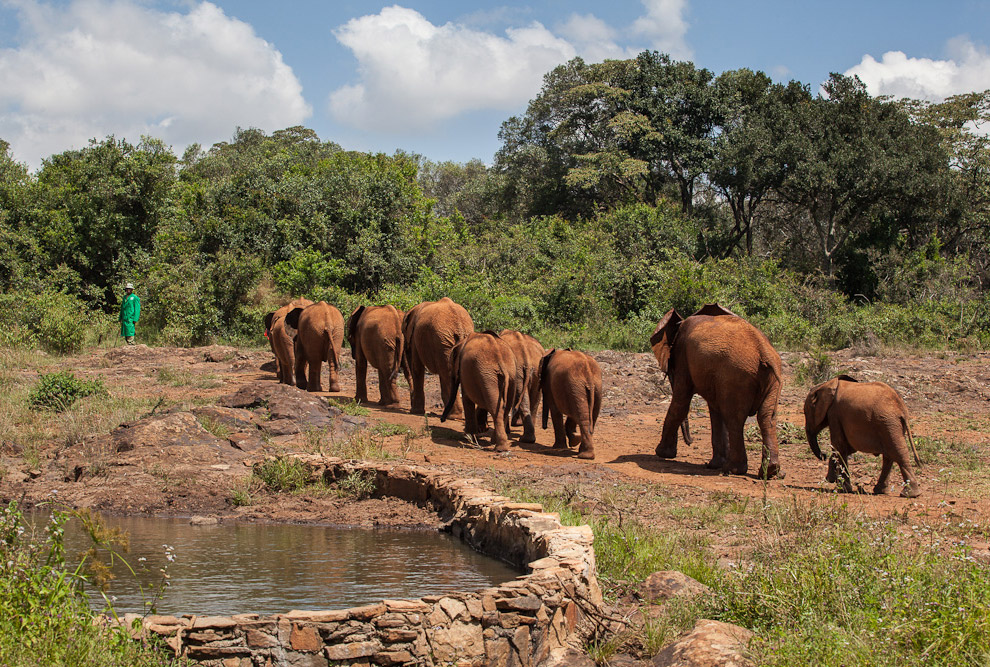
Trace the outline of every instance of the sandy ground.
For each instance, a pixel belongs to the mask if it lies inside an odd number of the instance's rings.
[[[808,504],[836,492],[825,480],[826,464],[813,457],[804,438],[802,406],[809,385],[795,382],[795,372],[807,360],[803,353],[783,353],[785,384],[779,408],[780,460],[786,477],[766,482],[756,479],[760,446],[754,424],[747,425],[750,475],[729,477],[703,467],[711,455],[707,407],[698,397],[690,414],[694,445],[681,443],[677,460],[660,460],[654,454],[669,397],[668,386],[651,355],[605,351],[594,355],[602,366],[604,379],[603,411],[596,429],[596,460],[580,462],[571,451],[551,450],[552,430],[537,429],[537,444],[518,443],[521,427],[513,428],[510,452],[495,455],[486,436],[473,443],[464,436],[461,420],[440,424],[439,381],[428,376],[427,406],[432,410],[426,417],[409,414],[406,383],[399,381],[403,408],[385,410],[372,403],[365,418],[371,427],[382,421],[407,427],[411,433],[380,437],[386,450],[398,458],[460,474],[489,476],[494,485],[506,479],[541,492],[573,486],[590,502],[601,502],[611,488],[643,497],[642,514],[661,508],[703,506],[715,500],[772,498]],[[249,507],[234,507],[230,501],[233,491],[243,485],[254,463],[271,453],[314,450],[313,435],[296,434],[269,439],[263,447],[249,453],[216,444],[214,453],[185,454],[156,442],[127,453],[115,453],[101,434],[70,446],[52,444],[40,470],[32,470],[11,451],[1,461],[9,472],[0,483],[0,497],[38,502],[53,492],[70,504],[113,512],[183,515],[206,513],[240,519],[337,523],[343,516],[355,523],[401,525],[429,523],[420,513],[368,500],[367,510],[342,509],[344,501],[330,497],[257,498]],[[836,370],[867,380],[884,380],[900,391],[911,411],[914,435],[943,440],[945,453],[920,471],[923,496],[908,500],[894,495],[844,494],[841,499],[852,508],[883,516],[896,512],[980,526],[990,513],[990,472],[990,353],[891,354],[864,357],[844,350],[832,355]],[[84,377],[102,377],[112,394],[161,399],[162,412],[209,405],[240,388],[276,383],[270,352],[220,347],[185,349],[139,347],[132,349],[114,348],[58,361]],[[853,480],[870,490],[881,466],[877,457],[858,455],[852,459]],[[353,398],[355,382],[353,365],[345,349],[341,392],[324,397]],[[377,374],[369,373],[369,397],[378,398]],[[97,472],[80,474],[86,467],[96,456],[104,462]],[[162,382],[162,369],[180,381]],[[901,481],[896,467],[892,474],[892,489]],[[821,440],[827,452],[827,434]]]

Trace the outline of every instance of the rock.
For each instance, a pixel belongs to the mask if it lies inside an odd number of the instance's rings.
[[[231,449],[227,444],[203,428],[194,415],[187,411],[159,416],[152,416],[124,424],[113,430],[111,434],[111,440],[115,451],[119,453],[130,451],[142,446],[148,446],[157,448],[179,446],[208,446],[226,449]]]
[[[209,420],[223,425],[233,432],[250,432],[258,430],[258,416],[249,410],[216,406],[204,406],[192,409],[191,412],[200,420]]]
[[[251,452],[256,451],[264,447],[265,443],[261,436],[256,432],[251,432],[247,433],[233,433],[228,438],[228,442],[237,449],[244,452]]]
[[[212,517],[202,516],[196,515],[196,516],[191,517],[189,524],[194,526],[215,525],[219,523],[218,517]]]
[[[559,652],[552,653],[550,659],[545,663],[547,667],[597,667],[596,662],[583,652],[573,648],[570,648]]]
[[[203,353],[203,361],[211,363],[217,363],[232,360],[239,355],[237,351],[234,347],[220,346],[212,346],[205,349]]]
[[[381,650],[381,646],[378,642],[370,641],[352,643],[329,646],[324,649],[326,658],[330,660],[349,660],[373,655]]]
[[[653,602],[665,600],[675,597],[691,597],[709,592],[710,588],[688,576],[676,571],[658,571],[650,575],[639,588],[637,594],[640,599],[649,602]]]
[[[647,660],[640,660],[629,655],[625,654],[617,654],[619,655],[614,655],[608,659],[608,667],[651,667],[651,662]]]
[[[704,619],[697,622],[692,631],[666,647],[652,659],[653,667],[752,667],[753,663],[744,656],[744,651],[753,634],[747,629],[731,624]]]

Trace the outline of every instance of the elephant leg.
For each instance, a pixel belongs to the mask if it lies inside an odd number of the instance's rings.
[[[413,414],[425,414],[425,389],[424,385],[425,377],[425,368],[418,358],[413,356],[408,365],[409,374],[411,382],[410,393],[410,412]]]
[[[446,405],[447,397],[449,396],[452,385],[452,378],[449,370],[443,369],[439,374],[441,389],[442,404]],[[449,416],[452,417],[460,417],[466,413],[462,407],[461,400],[455,396],[455,401]]]
[[[465,434],[476,435],[481,432],[477,419],[478,411],[474,403],[465,396],[463,398],[464,414]]]
[[[478,430],[477,433],[483,433],[487,431],[489,427],[488,424],[488,411],[483,408],[477,407],[476,410],[476,422]]]
[[[853,493],[853,488],[851,482],[851,476],[848,467],[848,459],[852,455],[853,451],[847,442],[838,425],[830,426],[830,434],[832,441],[834,464],[834,474],[832,470],[832,462],[830,459],[830,474],[832,477],[831,481],[840,483],[843,491],[847,493]]]
[[[896,461],[900,469],[904,482],[904,486],[900,494],[902,497],[911,498],[918,497],[921,493],[920,487],[914,475],[913,470],[907,458],[907,452],[905,447],[904,455]]]
[[[874,495],[882,495],[887,493],[889,485],[889,475],[891,471],[893,463],[893,459],[883,453],[881,471],[873,490]]]
[[[523,433],[520,438],[520,442],[531,443],[535,442],[535,430],[532,417],[532,413],[530,397],[530,393],[527,388],[523,388],[519,407],[513,411],[513,415],[512,426],[523,425]]]
[[[707,468],[720,470],[726,465],[728,453],[728,434],[721,413],[717,410],[710,407],[712,451],[712,458],[706,466]]]
[[[386,368],[384,369],[378,369],[379,385],[380,397],[379,404],[383,406],[399,405],[398,385],[392,375],[391,369]]]
[[[660,442],[656,448],[656,455],[661,458],[674,458],[677,454],[677,431],[681,424],[688,415],[694,387],[686,387],[680,382],[674,389],[670,405],[665,415]]]
[[[726,464],[722,471],[730,474],[745,475],[748,469],[748,459],[745,447],[744,435],[745,415],[723,415],[723,421],[728,437],[728,448]]]
[[[577,431],[578,424],[572,417],[567,416],[565,420],[564,426],[569,448],[577,448],[580,444],[580,440]]]
[[[508,433],[506,428],[508,424],[508,408],[503,399],[500,403],[500,406],[495,413],[492,413],[492,417],[494,429],[493,441],[496,452],[503,452],[508,451],[509,447]]]
[[[358,402],[368,402],[367,387],[367,380],[368,362],[366,357],[358,351],[355,361],[355,380],[356,384],[355,399]]]
[[[554,434],[554,449],[567,449],[567,441],[565,433],[564,419],[563,415],[555,406],[551,405],[550,410],[550,415],[553,426]]]
[[[322,391],[322,360],[318,357],[309,362],[308,367],[309,374],[307,390],[311,392],[318,392]],[[339,383],[336,390],[331,387],[331,391],[338,391],[340,390]]]
[[[337,361],[328,361],[329,385],[329,392],[341,392],[341,387],[339,375],[339,366]],[[319,375],[317,375],[318,383],[319,381]],[[339,350],[337,353],[339,359]]]
[[[590,423],[586,420],[582,420],[579,425],[580,433],[580,444],[577,457],[580,459],[593,460],[595,456],[592,428]]]
[[[778,477],[783,477],[779,462],[779,451],[777,434],[776,415],[775,407],[770,405],[770,401],[766,401],[757,411],[757,420],[761,434],[763,444],[759,477],[763,479],[772,479]]]
[[[308,383],[306,373],[307,362],[300,346],[296,345],[295,354],[295,386],[302,388],[308,388]]]

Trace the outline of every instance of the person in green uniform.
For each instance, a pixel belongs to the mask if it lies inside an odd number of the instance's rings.
[[[124,338],[127,345],[134,345],[135,327],[139,320],[140,314],[140,299],[134,292],[134,287],[132,283],[128,282],[125,286],[125,295],[120,307],[119,320],[121,324],[121,334]]]

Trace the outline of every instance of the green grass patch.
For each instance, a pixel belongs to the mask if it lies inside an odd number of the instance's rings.
[[[197,415],[197,420],[203,428],[218,438],[223,439],[227,439],[232,433],[230,427],[221,421],[204,414],[202,415]]]
[[[252,474],[269,492],[291,492],[301,489],[307,485],[309,481],[310,471],[307,465],[300,460],[288,457],[274,457],[266,460],[254,467]]]
[[[165,366],[160,368],[155,372],[155,376],[158,383],[176,387],[189,387],[205,389],[220,387],[223,381],[214,374],[196,374],[189,370],[170,366]]]
[[[367,416],[371,414],[369,409],[352,400],[337,398],[328,398],[327,400],[330,406],[341,410],[344,414],[352,416]]]

